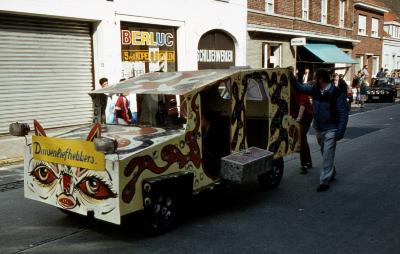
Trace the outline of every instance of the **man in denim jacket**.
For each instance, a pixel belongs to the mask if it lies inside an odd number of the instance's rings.
[[[329,189],[329,183],[334,180],[336,173],[334,161],[336,142],[342,139],[345,133],[348,120],[348,112],[346,102],[346,97],[345,93],[341,93],[338,88],[331,83],[330,75],[328,71],[324,69],[318,69],[315,74],[315,85],[300,84],[291,71],[291,83],[293,88],[298,91],[307,94],[311,96],[313,100],[312,106],[313,110],[313,126],[316,131],[317,140],[321,148],[321,152],[323,157],[323,163],[320,176],[320,184],[316,191],[320,192],[325,191]]]

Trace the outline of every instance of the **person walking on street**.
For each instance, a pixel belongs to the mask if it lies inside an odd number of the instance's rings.
[[[368,87],[366,82],[364,82],[361,84],[360,91],[360,100],[361,106],[359,107],[363,108],[366,100],[367,95]]]
[[[339,77],[339,87],[342,91],[346,93],[348,109],[348,111],[351,111],[351,105],[353,101],[353,93],[352,89],[347,83],[344,79],[344,75],[342,74],[340,74]]]
[[[345,93],[340,93],[339,89],[332,84],[330,80],[330,75],[328,71],[324,69],[319,69],[315,74],[315,86],[312,86],[298,83],[298,82],[293,73],[293,68],[288,68],[291,72],[290,79],[292,87],[297,91],[310,95],[313,100],[312,106],[313,110],[313,126],[316,131],[317,141],[320,146],[323,159],[322,167],[320,175],[320,183],[317,189],[318,192],[322,192],[329,189],[329,183],[334,180],[336,173],[334,162],[336,143],[344,137],[348,120],[348,112],[346,104],[346,97]]]
[[[308,143],[307,136],[312,120],[313,116],[312,115],[312,108],[309,96],[305,94],[301,93],[297,93],[296,96],[299,103],[299,110],[298,115],[296,120],[300,125],[301,138],[300,155],[300,159],[301,163],[300,172],[302,174],[307,174],[307,170],[312,167],[312,162],[309,145]]]
[[[106,123],[106,110],[108,98],[107,95],[103,94],[99,94],[97,95],[92,95],[93,102],[94,106],[94,115],[93,122]],[[99,83],[102,89],[108,87],[108,79],[104,77],[99,80]]]
[[[380,70],[376,75],[377,78],[381,78],[385,76],[385,73],[383,68],[380,68]]]

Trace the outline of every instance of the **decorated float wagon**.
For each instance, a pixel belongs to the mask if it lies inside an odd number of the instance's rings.
[[[291,93],[287,69],[236,70],[230,69],[146,74],[142,76],[124,81],[110,87],[90,92],[92,97],[108,95],[108,103],[115,103],[114,97],[123,96],[137,112],[135,123],[123,124],[112,123],[101,124],[101,114],[97,114],[95,124],[77,129],[56,137],[48,137],[43,127],[35,119],[33,127],[32,143],[27,144],[25,151],[25,197],[55,206],[67,212],[93,216],[97,219],[117,224],[121,224],[121,217],[139,211],[144,211],[148,227],[155,232],[162,232],[171,227],[177,213],[177,209],[195,194],[211,188],[225,180],[238,183],[255,179],[264,187],[270,189],[275,188],[281,180],[283,172],[283,156],[299,150],[299,126],[291,115]],[[31,128],[26,124],[14,123],[10,125],[10,133],[17,136],[26,136]]]

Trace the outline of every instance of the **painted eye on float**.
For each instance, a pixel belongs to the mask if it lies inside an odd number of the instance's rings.
[[[51,185],[57,178],[57,177],[53,171],[52,169],[45,165],[41,164],[39,164],[31,171],[30,175],[31,175],[38,181],[42,184],[47,185]]]
[[[86,177],[79,182],[78,187],[83,193],[90,197],[98,200],[102,200],[110,198],[115,198],[117,195],[112,191],[108,185],[98,178],[94,176],[89,176],[91,177]]]

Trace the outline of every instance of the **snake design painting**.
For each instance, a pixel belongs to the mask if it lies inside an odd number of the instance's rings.
[[[202,162],[200,148],[197,141],[197,138],[199,134],[200,124],[200,115],[199,110],[196,104],[197,95],[196,94],[191,103],[191,109],[196,115],[195,120],[195,125],[194,129],[186,133],[183,147],[178,146],[171,144],[169,144],[161,148],[161,159],[164,165],[160,166],[154,158],[156,154],[150,155],[146,155],[134,158],[129,162],[124,171],[124,176],[132,178],[124,188],[122,194],[122,200],[126,203],[130,203],[135,194],[135,189],[137,181],[141,174],[146,170],[148,170],[155,174],[161,174],[168,170],[172,164],[177,163],[179,169],[183,169],[189,162],[193,163],[195,167],[199,168]],[[185,146],[189,147],[189,152],[185,154],[182,151]]]
[[[269,143],[268,150],[275,153],[275,158],[279,158],[291,152],[298,150],[299,146],[299,126],[289,114],[290,110],[290,90],[289,81],[285,73],[273,72],[270,79],[267,77],[267,83],[269,88],[270,102],[270,116],[271,116],[269,132]]]

